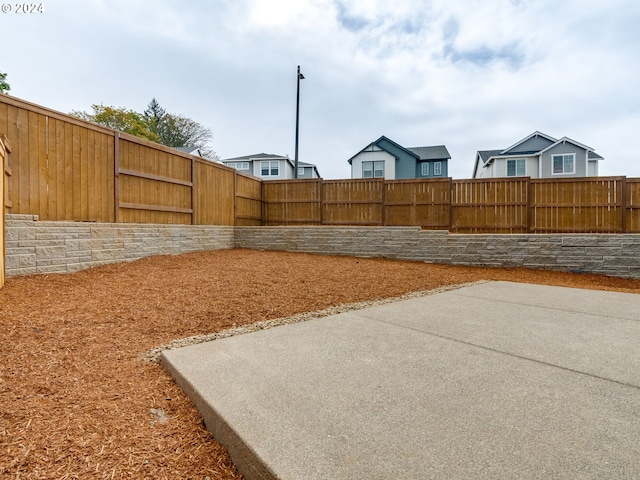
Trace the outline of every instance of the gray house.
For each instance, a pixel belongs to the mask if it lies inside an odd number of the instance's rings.
[[[472,178],[497,178],[502,177],[525,176],[533,178],[564,178],[598,176],[598,162],[604,159],[592,148],[566,137],[558,140],[543,133],[536,131],[505,150],[485,150],[477,151]]]
[[[448,176],[448,162],[451,157],[445,145],[414,147],[406,148],[383,136],[368,145],[348,160],[351,167],[351,178],[374,178],[397,179],[428,178],[443,178]]]
[[[295,165],[294,161],[285,156],[262,153],[233,158],[223,159],[222,163],[239,171],[267,180],[277,180],[292,179],[296,178],[294,174]],[[298,174],[297,178],[301,179],[306,178],[321,178],[316,165],[298,161]]]

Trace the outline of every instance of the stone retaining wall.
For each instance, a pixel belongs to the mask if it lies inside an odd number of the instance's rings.
[[[332,227],[328,226],[272,227],[230,227],[179,225],[113,224],[70,222],[40,222],[35,215],[6,215],[6,277],[39,273],[67,273],[103,264],[133,260],[152,255],[185,253],[190,251],[241,248],[369,257],[382,257],[448,264],[511,267],[517,266],[564,271],[597,273],[622,277],[640,278],[640,234],[516,234],[476,234],[470,235],[450,234],[446,231],[429,231],[414,227]]]
[[[118,224],[38,221],[38,217],[31,215],[6,215],[6,277],[39,273],[68,273],[104,264],[134,260],[153,255],[186,253],[192,251],[234,248],[234,227],[178,225]]]
[[[523,267],[585,273],[596,273],[622,277],[640,278],[640,234],[451,234],[446,231],[432,231],[422,230],[418,227],[339,227],[319,226],[315,227],[235,227],[235,246],[241,248],[265,249],[337,255],[347,255],[367,257],[382,257],[449,264],[503,267]]]

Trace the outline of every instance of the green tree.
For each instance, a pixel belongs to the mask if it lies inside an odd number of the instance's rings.
[[[169,113],[163,108],[162,108],[154,97],[147,107],[143,115],[149,127],[159,138],[160,143],[173,147],[192,147],[200,149],[203,155],[208,158],[217,158],[217,156],[210,146],[211,141],[213,137],[211,130],[191,119],[183,116]]]
[[[154,133],[147,123],[145,117],[134,111],[124,108],[116,108],[114,107],[94,104],[92,107],[93,113],[89,113],[82,111],[72,111],[71,115],[75,116],[84,120],[90,121],[106,127],[156,142],[160,141],[159,137]]]
[[[153,98],[143,113],[144,118],[147,123],[152,131],[159,135],[160,126],[167,114],[167,113],[159,104],[155,98]]]
[[[0,94],[7,94],[7,92],[11,89],[9,84],[6,81],[7,74],[5,73],[0,73]]]
[[[93,113],[89,113],[82,111],[72,111],[70,115],[111,128],[172,147],[191,147],[200,149],[204,157],[217,160],[217,156],[210,146],[213,135],[210,129],[189,118],[179,115],[169,113],[153,98],[142,114],[129,109],[112,107],[101,105],[92,105]]]

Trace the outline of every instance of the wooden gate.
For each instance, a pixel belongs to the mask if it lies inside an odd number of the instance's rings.
[[[10,148],[9,143],[5,136],[0,133],[0,171],[2,175],[0,179],[0,289],[4,285],[5,279],[5,259],[6,255],[5,246],[5,213],[8,213],[8,207],[11,205],[6,202],[6,198],[8,194],[8,182],[11,171],[9,161]]]

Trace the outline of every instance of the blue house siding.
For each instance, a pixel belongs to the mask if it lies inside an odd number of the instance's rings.
[[[395,179],[402,179],[415,178],[416,158],[385,138],[383,138],[375,144],[395,157],[396,157],[395,174]]]
[[[415,176],[410,178],[444,178],[448,176],[448,163],[447,159],[440,159],[442,160],[418,161],[416,167]],[[434,175],[434,164],[439,162],[441,166],[441,171],[440,175]],[[422,165],[426,163],[429,165],[428,171],[428,175],[422,175]]]

